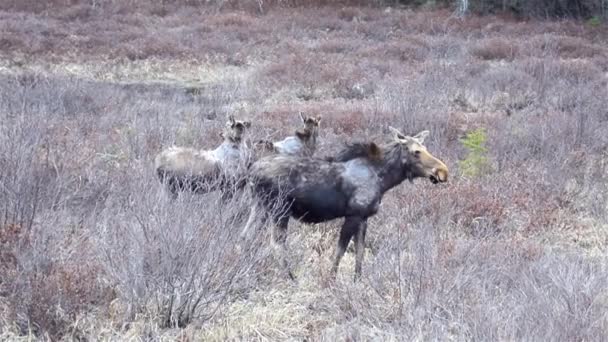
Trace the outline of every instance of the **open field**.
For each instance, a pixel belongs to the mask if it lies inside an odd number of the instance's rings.
[[[210,6],[86,6],[0,8],[0,339],[177,340],[603,340],[608,331],[608,27],[572,21],[521,21],[497,16],[454,18],[449,11],[351,7],[269,9],[261,16],[254,10],[219,10]],[[347,250],[335,283],[328,280],[340,221],[316,225],[289,223],[290,262],[298,278],[295,284],[284,278],[268,246],[269,234],[265,230],[236,246],[241,226],[231,215],[248,207],[246,196],[222,203],[217,195],[185,196],[172,203],[155,178],[152,159],[163,148],[174,144],[211,149],[221,142],[220,132],[229,114],[253,120],[252,139],[285,137],[299,127],[298,111],[322,116],[319,157],[339,152],[345,142],[388,140],[388,124],[408,133],[431,130],[426,146],[451,168],[450,182],[438,186],[422,180],[403,184],[385,195],[380,211],[370,222],[362,281],[353,284],[354,252]],[[471,152],[462,141],[469,132],[480,132],[479,152]]]

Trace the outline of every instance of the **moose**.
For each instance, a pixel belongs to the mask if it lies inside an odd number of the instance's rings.
[[[314,117],[305,115],[301,112],[299,112],[300,119],[305,126],[301,129],[296,130],[294,136],[290,136],[280,141],[274,142],[262,140],[257,143],[259,145],[263,145],[267,151],[271,151],[277,154],[296,156],[312,157],[316,149],[320,123],[322,118],[321,116]]]
[[[288,265],[286,258],[286,239],[289,219],[293,218],[305,223],[318,223],[344,217],[344,221],[340,232],[331,272],[332,278],[336,276],[340,262],[351,239],[354,239],[356,256],[355,265],[355,281],[361,276],[364,253],[364,245],[368,218],[377,213],[384,193],[408,179],[411,183],[416,178],[427,178],[434,184],[448,181],[448,168],[442,161],[432,156],[423,144],[425,139],[429,135],[429,131],[423,131],[413,136],[405,135],[395,128],[389,126],[392,136],[391,142],[380,146],[373,142],[350,144],[334,157],[322,159],[284,155],[273,155],[262,158],[253,163],[249,171],[248,185],[253,195],[252,210],[242,233],[245,234],[254,223],[257,211],[261,212],[263,222],[272,221],[271,241],[282,267],[291,279],[295,278]],[[281,201],[284,205],[277,209],[275,204]]]
[[[227,199],[233,196],[235,190],[244,186],[244,177],[246,170],[251,165],[251,154],[247,145],[243,140],[244,132],[251,127],[250,121],[235,120],[234,116],[229,116],[224,130],[220,135],[224,140],[215,150],[200,150],[184,147],[170,147],[159,153],[155,159],[155,167],[156,173],[161,183],[165,184],[172,198],[176,199],[180,191],[191,191],[195,193],[202,194],[217,190],[222,190],[222,198]]]

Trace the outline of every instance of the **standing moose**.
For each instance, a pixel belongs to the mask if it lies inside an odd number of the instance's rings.
[[[251,166],[248,182],[254,197],[253,207],[243,233],[244,235],[253,223],[258,210],[262,211],[264,222],[270,217],[272,221],[272,241],[281,264],[291,278],[295,279],[286,261],[286,234],[290,216],[304,223],[319,223],[342,217],[345,218],[339,237],[332,269],[332,277],[336,275],[340,261],[350,241],[354,236],[356,255],[355,280],[360,277],[364,253],[364,244],[368,218],[377,213],[384,193],[407,179],[411,181],[415,178],[428,178],[433,183],[446,182],[448,178],[448,168],[444,163],[430,154],[423,143],[429,132],[423,131],[412,137],[403,134],[393,127],[388,127],[393,135],[391,143],[381,146],[371,143],[352,144],[335,157],[324,160],[301,157],[278,155],[262,158]],[[280,199],[284,205],[281,210],[276,210],[276,204]]]
[[[172,198],[176,198],[179,192],[187,190],[201,194],[216,190],[222,190],[224,199],[231,198],[235,189],[244,186],[245,169],[250,165],[250,152],[243,139],[244,132],[252,125],[249,121],[235,120],[233,116],[229,116],[224,132],[220,134],[224,139],[223,143],[212,151],[173,146],[158,154],[155,159],[155,169],[159,180],[167,186]]]

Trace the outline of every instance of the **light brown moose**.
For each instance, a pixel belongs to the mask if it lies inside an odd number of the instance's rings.
[[[244,187],[245,173],[251,162],[251,152],[243,138],[245,132],[252,124],[248,121],[235,120],[233,116],[229,116],[225,129],[221,135],[225,140],[215,150],[200,150],[184,147],[171,147],[158,154],[155,159],[155,169],[159,180],[167,186],[172,198],[176,198],[179,192],[186,190],[201,194],[216,190],[222,190],[223,199],[229,198],[233,195],[235,190]]]
[[[267,151],[271,151],[277,154],[295,156],[312,157],[316,150],[320,124],[321,120],[321,116],[314,117],[305,115],[299,111],[299,115],[304,127],[295,131],[295,135],[287,137],[280,141],[274,142],[262,140],[257,143],[259,144],[263,144]]]

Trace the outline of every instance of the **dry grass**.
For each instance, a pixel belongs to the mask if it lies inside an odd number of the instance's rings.
[[[606,257],[608,206],[608,118],[606,114],[607,56],[605,27],[573,22],[523,22],[491,16],[454,19],[449,11],[417,11],[350,6],[282,8],[271,2],[250,2],[224,2],[202,7],[197,0],[155,5],[139,1],[126,4],[106,1],[69,6],[60,0],[44,5],[29,1],[0,7],[0,100],[0,339],[199,340],[522,340],[599,340],[608,333],[608,274]],[[234,219],[248,207],[247,195],[222,204],[217,195],[187,196],[171,203],[154,176],[151,160],[160,149],[173,144],[210,148],[220,143],[219,133],[228,114],[253,120],[251,139],[286,136],[299,126],[297,111],[323,116],[318,156],[334,154],[344,142],[369,139],[386,140],[388,124],[410,132],[429,129],[428,149],[446,162],[454,174],[447,185],[434,187],[422,181],[400,186],[386,195],[379,214],[370,221],[363,281],[351,283],[355,257],[348,250],[335,284],[327,278],[340,221],[311,226],[290,224],[289,259],[299,280],[292,284],[282,277],[266,243],[268,233],[264,229],[244,244],[235,241],[242,223]],[[460,141],[466,132],[481,127],[486,130],[490,172],[472,180],[460,175],[457,162],[467,155]]]

